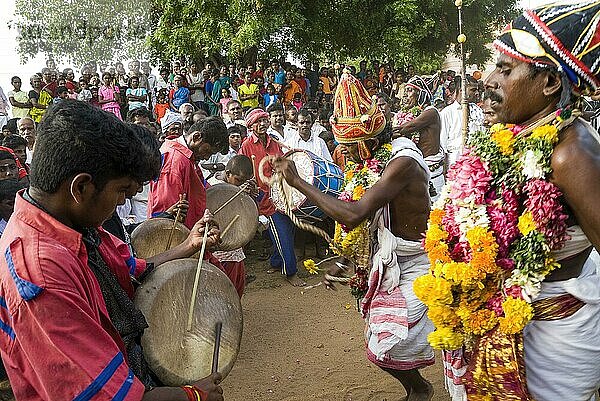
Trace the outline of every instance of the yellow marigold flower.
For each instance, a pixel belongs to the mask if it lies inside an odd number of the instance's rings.
[[[448,250],[448,246],[445,242],[441,241],[433,244],[426,242],[425,246],[431,265],[435,265],[438,262],[446,263],[451,262],[451,259]]]
[[[453,303],[452,284],[443,278],[435,277],[429,273],[416,279],[413,284],[413,290],[416,296],[429,306],[434,305],[449,305]]]
[[[429,221],[431,225],[436,225],[441,226],[442,222],[442,218],[443,218],[445,214],[444,210],[440,209],[434,209],[430,212]]]
[[[433,348],[439,349],[452,350],[459,349],[463,344],[463,337],[460,333],[454,332],[451,328],[445,327],[439,327],[433,332],[428,335],[428,341]]]
[[[491,137],[494,142],[498,145],[502,154],[506,155],[510,155],[513,153],[514,135],[512,131],[505,129],[498,131],[493,133]]]
[[[354,177],[354,170],[350,170],[352,169],[348,170],[347,170],[345,174],[345,180],[349,181],[350,180]]]
[[[502,305],[505,317],[499,318],[500,326],[500,331],[506,334],[515,334],[521,332],[529,321],[533,318],[533,309],[531,305],[522,299],[512,297],[508,297],[503,303]]]
[[[526,236],[528,234],[532,231],[536,229],[535,223],[533,219],[533,216],[531,212],[527,211],[519,217],[518,222],[518,228],[522,235]]]
[[[447,327],[454,328],[460,324],[460,318],[456,314],[451,307],[443,305],[445,306],[433,306],[428,309],[428,316],[433,323],[437,327]]]
[[[496,315],[493,311],[486,309],[482,309],[473,312],[465,316],[462,321],[465,332],[476,335],[482,335],[491,330],[498,324],[498,319]]]
[[[391,143],[387,143],[383,145],[382,148],[388,151],[391,151],[392,150],[392,146]]]
[[[311,274],[318,274],[319,269],[316,265],[313,259],[308,259],[304,261],[303,264],[307,271]]]
[[[426,232],[426,241],[436,242],[439,241],[446,240],[448,237],[448,233],[444,230],[438,225],[432,225],[434,224],[430,225]]]
[[[362,185],[358,185],[354,188],[352,198],[355,201],[360,200],[366,191]]]
[[[533,130],[529,138],[538,139],[542,139],[551,143],[554,144],[558,141],[558,132],[557,128],[553,125],[544,125]]]
[[[501,123],[495,123],[497,124],[493,124],[490,128],[490,132],[493,133],[495,133],[500,131],[504,129],[505,129],[505,125]]]

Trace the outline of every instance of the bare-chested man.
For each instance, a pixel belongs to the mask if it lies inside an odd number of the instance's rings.
[[[343,145],[345,155],[349,161],[346,168],[346,188],[357,183],[350,178],[364,165],[371,166],[371,171],[378,180],[361,195],[361,190],[347,201],[335,199],[321,192],[299,177],[294,163],[281,157],[274,162],[274,169],[281,173],[290,185],[302,192],[340,225],[340,230],[357,234],[353,247],[360,248],[363,243],[367,244],[367,265],[373,264],[368,281],[368,287],[361,303],[361,311],[367,322],[366,338],[368,359],[398,379],[405,388],[410,401],[430,400],[434,389],[420,374],[418,369],[434,363],[434,355],[426,339],[432,328],[432,324],[426,315],[427,309],[415,296],[412,289],[413,280],[427,272],[429,264],[420,242],[425,228],[430,208],[429,189],[429,171],[421,153],[413,142],[406,138],[399,138],[390,143],[390,133],[383,114],[357,79],[346,73],[342,75],[335,97],[332,127],[337,141]],[[342,254],[355,261],[361,259],[361,255],[351,251]],[[372,237],[369,233],[371,229],[376,232]]]
[[[556,120],[559,110],[577,110],[579,93],[586,92],[591,93],[600,86],[600,25],[597,20],[600,13],[600,1],[578,4],[556,4],[526,11],[509,25],[494,43],[501,54],[497,59],[496,68],[486,81],[486,90],[491,101],[490,106],[500,122],[516,124],[521,127],[531,127],[545,118],[566,122],[567,126],[559,130],[559,140],[551,155],[551,172],[547,179],[558,187],[562,193],[560,200],[567,214],[568,238],[562,248],[552,250],[552,257],[561,264],[541,282],[540,293],[533,298],[534,317],[523,329],[523,346],[526,375],[522,383],[536,401],[574,400],[583,401],[593,399],[600,385],[600,280],[595,263],[588,257],[593,248],[600,249],[600,210],[597,203],[600,198],[600,145],[597,131],[582,119],[577,118],[569,124],[568,113],[560,113],[561,119]],[[509,387],[496,386],[494,392],[487,384],[475,381],[470,384],[493,399],[512,399],[508,393]],[[546,235],[551,240],[555,236],[551,230]],[[538,309],[541,300],[544,307]]]
[[[440,139],[441,125],[441,121],[439,113],[435,107],[431,106],[432,94],[429,85],[424,77],[413,76],[406,85],[402,101],[402,108],[407,111],[417,107],[422,111],[413,120],[404,122],[399,126],[394,128],[393,133],[394,139],[401,136],[410,138],[415,142],[422,153],[429,168],[431,175],[431,183],[430,194],[433,200],[437,199],[444,184],[444,162],[445,158]]]

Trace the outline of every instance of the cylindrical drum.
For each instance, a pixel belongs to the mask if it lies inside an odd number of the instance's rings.
[[[329,161],[325,160],[306,150],[292,150],[283,156],[294,161],[297,170],[300,177],[326,194],[337,198],[343,188],[343,173],[340,167]],[[292,187],[284,180],[282,183],[282,188],[292,205],[292,209],[298,218],[310,221],[321,221],[325,214],[316,206],[309,201],[304,194]],[[271,197],[277,210],[284,212],[286,210],[283,196],[274,185],[271,189]]]
[[[185,226],[179,222],[175,223],[175,228],[173,229],[174,220],[163,218],[151,218],[142,223],[133,230],[131,237],[131,243],[137,257],[145,259],[154,256],[167,250],[167,246],[171,230],[173,230],[173,235],[169,249],[181,244],[188,237],[190,230]]]

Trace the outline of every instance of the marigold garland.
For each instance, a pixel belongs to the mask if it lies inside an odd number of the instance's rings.
[[[335,225],[334,241],[333,251],[354,261],[356,265],[356,271],[349,284],[353,295],[358,299],[362,298],[367,291],[368,283],[368,264],[370,257],[369,221],[365,220],[355,228],[351,229],[339,223]],[[347,162],[344,173],[344,187],[338,199],[348,202],[355,202],[361,199],[367,190],[371,187],[380,179],[386,164],[392,156],[392,145],[388,143],[383,145],[375,152],[372,158],[361,163]]]
[[[431,212],[424,241],[424,247],[431,263],[429,274],[416,279],[413,286],[414,292],[429,308],[428,315],[437,329],[427,337],[431,345],[436,348],[451,350],[473,342],[474,338],[496,329],[505,334],[518,334],[534,316],[531,301],[540,291],[541,283],[550,272],[560,266],[551,256],[551,252],[561,248],[568,238],[565,221],[567,217],[560,202],[561,191],[546,179],[551,171],[550,160],[554,147],[558,141],[558,126],[571,117],[567,110],[557,114],[557,118],[550,124],[527,130],[515,125],[494,124],[488,132],[476,133],[470,137],[467,150],[449,170],[447,183]]]

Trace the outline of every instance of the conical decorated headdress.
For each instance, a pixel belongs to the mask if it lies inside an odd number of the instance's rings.
[[[499,51],[513,58],[540,66],[547,65],[555,66],[564,71],[574,87],[581,91],[588,89],[594,90],[600,87],[600,16],[600,0],[570,4],[558,3],[546,5],[532,10],[527,10],[506,27],[494,44]]]
[[[345,71],[342,75],[335,93],[333,102],[334,106],[333,114],[331,118],[332,131],[338,143],[359,143],[359,150],[363,159],[370,158],[370,153],[366,147],[364,141],[375,137],[382,132],[386,124],[385,115],[377,108],[376,99],[372,99],[366,90],[358,79]]]

